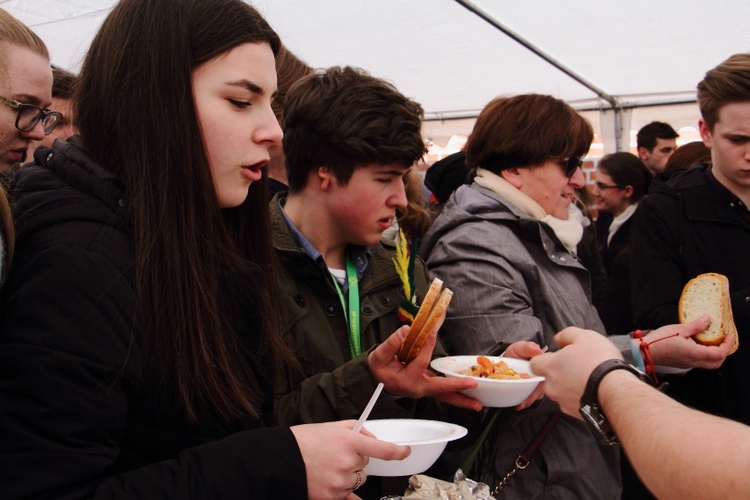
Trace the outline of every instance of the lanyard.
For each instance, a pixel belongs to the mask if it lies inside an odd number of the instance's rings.
[[[348,325],[350,345],[350,353],[353,359],[361,353],[361,346],[359,312],[359,293],[357,271],[353,263],[347,257],[346,262],[346,273],[348,284],[348,298],[349,308],[347,309],[345,300],[337,279],[332,274],[331,276],[340,299],[343,311]]]

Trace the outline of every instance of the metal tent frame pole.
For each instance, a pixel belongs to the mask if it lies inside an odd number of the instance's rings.
[[[616,143],[616,151],[622,151],[622,110],[616,98],[561,63],[512,30],[500,23],[487,13],[470,2],[465,0],[454,0],[459,4],[484,20],[500,31],[508,36],[556,68],[593,92],[600,98],[607,102],[614,112],[615,139]]]

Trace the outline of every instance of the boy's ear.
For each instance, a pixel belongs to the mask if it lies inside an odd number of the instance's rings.
[[[699,119],[699,129],[701,138],[703,142],[706,147],[711,148],[713,140],[711,128],[708,125],[703,119]]]
[[[335,181],[333,174],[328,167],[322,166],[324,167],[318,167],[316,174],[316,178],[319,183],[321,190],[325,191],[329,189]]]

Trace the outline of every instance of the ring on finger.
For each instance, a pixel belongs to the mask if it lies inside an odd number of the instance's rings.
[[[361,470],[356,470],[355,473],[357,477],[355,485],[348,490],[352,491],[352,492],[358,489],[362,484],[362,479]]]

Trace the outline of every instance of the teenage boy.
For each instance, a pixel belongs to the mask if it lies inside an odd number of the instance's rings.
[[[711,161],[655,185],[636,212],[631,233],[631,260],[632,300],[636,326],[640,328],[651,328],[678,322],[678,301],[685,282],[703,273],[712,272],[727,275],[729,282],[733,314],[739,337],[740,350],[727,358],[719,370],[695,369],[670,381],[670,393],[690,406],[750,424],[750,220],[750,66],[750,53],[734,55],[707,73],[698,86],[698,101],[702,116],[699,127],[703,141],[711,150]]]
[[[422,261],[417,261],[413,282],[406,286],[395,268],[393,249],[381,242],[382,233],[391,226],[397,211],[407,205],[403,177],[426,150],[421,133],[422,106],[402,95],[393,86],[358,69],[337,67],[303,78],[288,93],[283,113],[288,195],[279,194],[270,202],[275,251],[279,261],[278,280],[282,307],[282,326],[288,344],[299,361],[300,369],[288,387],[280,388],[276,406],[277,418],[282,425],[358,417],[379,382],[385,383],[383,393],[370,418],[413,416],[414,404],[409,398],[435,396],[444,401],[476,409],[482,405],[453,391],[468,387],[434,375],[427,369],[434,339],[414,362],[404,365],[395,358],[406,330],[397,311],[406,298],[404,289],[416,290],[417,301],[421,301],[427,288],[427,275]]]

